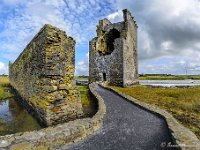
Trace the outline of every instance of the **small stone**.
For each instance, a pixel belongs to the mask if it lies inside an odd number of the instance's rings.
[[[3,139],[0,143],[0,147],[3,148],[4,148],[10,145],[10,143],[8,141],[4,140]]]
[[[63,90],[68,90],[69,88],[70,87],[64,84],[60,84],[58,88],[58,89]]]

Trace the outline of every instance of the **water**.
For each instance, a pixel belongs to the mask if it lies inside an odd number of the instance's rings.
[[[139,81],[141,85],[157,86],[158,87],[180,87],[195,86],[200,86],[200,80],[141,80]]]
[[[91,117],[95,115],[98,109],[98,108],[97,104],[98,106],[96,99],[92,94],[87,91],[87,93],[89,104],[87,105],[82,105],[83,109],[84,118],[85,117]]]
[[[28,131],[36,130],[41,129],[41,127],[33,117],[27,112],[25,108],[20,105],[14,98],[10,98],[2,101],[0,101],[0,135],[12,134],[14,133]]]
[[[4,99],[6,100],[0,100],[0,136],[9,134],[13,134],[18,132],[22,132],[29,131],[38,130],[42,128],[38,123],[26,110],[26,109],[17,102],[16,97],[12,97],[14,98]],[[88,95],[89,99],[89,104],[85,106],[83,106],[84,117],[91,117],[96,113],[97,109],[96,101],[95,100],[92,95]],[[88,91],[87,94],[89,94]]]

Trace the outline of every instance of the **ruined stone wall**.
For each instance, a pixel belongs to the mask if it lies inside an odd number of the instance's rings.
[[[103,73],[107,74],[106,75],[106,81],[108,81],[114,84],[118,85],[122,85],[123,75],[123,67],[121,62],[123,61],[121,48],[122,48],[122,40],[118,38],[117,42],[119,46],[120,47],[117,47],[113,53],[109,55],[105,55],[99,56],[99,55],[98,51],[90,51],[90,62],[89,66],[90,70],[90,74],[89,78],[90,82],[101,81],[103,81]],[[90,47],[94,46],[92,42],[90,45]],[[114,58],[116,59],[113,59]]]
[[[130,86],[134,84],[138,83],[138,78],[137,55],[137,27],[136,23],[128,10],[123,10],[124,16],[124,21],[112,24],[108,19],[104,19],[99,21],[99,25],[97,27],[97,37],[90,41],[89,62],[89,79],[90,83],[97,81],[107,81],[113,85],[126,86]]]
[[[138,71],[137,54],[137,27],[136,23],[131,15],[132,14],[128,11],[126,10],[122,10],[124,11],[124,17],[125,29],[126,31],[124,32],[126,35],[123,53],[123,74],[124,78],[123,83],[124,86],[128,86],[134,84],[138,82]]]
[[[27,46],[14,63],[9,66],[9,78],[12,86],[18,93],[22,98],[21,102],[25,105],[27,109],[33,111],[34,115],[42,124],[47,125],[57,124],[61,122],[72,120],[81,116],[82,114],[82,107],[78,92],[74,86],[75,51],[74,46],[75,46],[75,42],[71,37],[67,37],[66,33],[63,31],[50,25],[45,25]]]
[[[76,119],[76,120],[46,128],[36,131],[12,134],[10,135],[0,136],[0,150],[20,150],[24,149],[25,150],[54,150],[63,149],[67,146],[63,146],[65,145],[77,142],[90,135],[96,131],[102,126],[103,122],[104,115],[106,114],[106,107],[103,100],[99,94],[95,91],[95,84],[97,83],[93,83],[89,85],[89,89],[94,98],[98,105],[98,109],[96,114],[92,117],[90,118]]]

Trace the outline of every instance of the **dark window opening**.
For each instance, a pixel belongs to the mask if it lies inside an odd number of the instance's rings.
[[[101,38],[100,45],[103,45],[104,44],[104,40],[102,39]]]
[[[114,48],[114,43],[115,39],[116,39],[120,37],[120,32],[119,31],[115,29],[111,29],[106,35],[106,40],[107,50],[107,54],[111,54],[113,52]]]
[[[106,78],[106,73],[103,73],[103,81],[107,81]]]

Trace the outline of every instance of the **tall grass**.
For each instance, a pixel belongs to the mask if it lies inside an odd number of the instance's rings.
[[[9,88],[10,86],[8,77],[0,76],[0,100],[3,100],[7,98],[12,97],[12,93],[11,95],[8,91],[9,91]]]
[[[198,137],[200,140],[200,87],[179,88],[155,88],[144,86],[137,86],[132,88],[127,88],[113,87],[116,89],[120,90],[120,91],[137,99],[145,102],[159,107],[168,111],[169,112],[178,120],[185,126],[192,130]]]
[[[78,91],[79,89],[81,99],[82,105],[87,107],[88,106],[90,101],[89,102],[88,91],[88,86],[86,85],[77,85]]]
[[[0,86],[7,87],[5,86],[9,86],[9,81],[8,77],[0,76]]]
[[[85,116],[90,117],[96,113],[96,108],[97,110],[96,104],[94,100],[91,96],[89,92],[89,88],[88,85],[77,85],[77,87],[80,93],[81,101],[83,108],[83,112]]]

